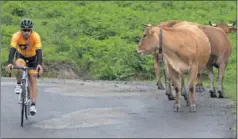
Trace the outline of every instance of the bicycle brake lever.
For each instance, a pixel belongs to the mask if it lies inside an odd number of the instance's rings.
[[[11,72],[9,73],[9,77],[11,77]],[[10,72],[11,70],[12,72],[12,67],[10,67]]]
[[[39,73],[40,69],[38,69],[37,74],[37,78],[41,77],[40,76]]]

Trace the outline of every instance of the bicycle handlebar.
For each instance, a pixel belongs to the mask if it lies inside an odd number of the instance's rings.
[[[14,67],[10,68],[11,70],[14,69],[20,69],[26,71],[27,70],[34,69],[36,68],[31,67],[23,66],[25,67],[12,66]],[[40,76],[39,73],[39,69],[38,68],[37,74],[37,78],[41,77]],[[9,77],[11,77],[11,71],[9,74]]]

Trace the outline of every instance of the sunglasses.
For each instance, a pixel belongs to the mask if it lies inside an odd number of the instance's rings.
[[[23,32],[31,32],[33,30],[29,29],[22,29]]]

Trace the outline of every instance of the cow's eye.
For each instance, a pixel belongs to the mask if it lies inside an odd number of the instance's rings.
[[[144,34],[143,37],[144,38],[148,35]]]

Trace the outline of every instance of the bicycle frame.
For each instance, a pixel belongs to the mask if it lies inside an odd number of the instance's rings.
[[[29,89],[28,91],[29,86],[28,71],[29,69],[33,69],[32,68],[26,67],[14,67],[14,69],[19,69],[23,70],[21,82],[22,82],[22,91],[20,95],[19,96],[19,104],[23,103],[22,102],[23,96],[24,98],[24,103],[27,104],[28,104],[29,98],[30,98],[29,95]]]

